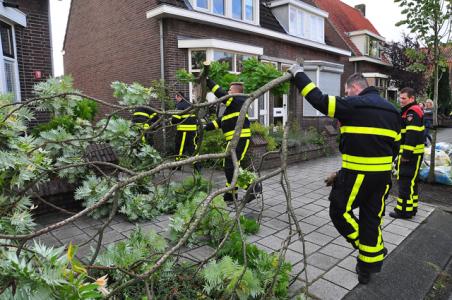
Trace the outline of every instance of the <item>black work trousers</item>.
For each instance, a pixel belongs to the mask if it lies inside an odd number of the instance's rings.
[[[239,164],[244,159],[248,149],[250,143],[250,139],[248,138],[240,138],[237,145],[235,152],[236,153]],[[230,185],[232,181],[234,170],[233,162],[231,157],[226,157],[224,161],[224,170],[227,181],[226,186],[230,186]]]
[[[376,172],[362,173],[341,169],[338,174],[334,182],[332,190],[329,197],[330,201],[330,216],[334,225],[340,234],[345,237],[347,241],[351,243],[354,248],[359,250],[358,260],[358,264],[361,270],[365,270],[369,272],[380,272],[384,258],[384,247],[381,226],[385,208],[385,201],[391,186],[390,181],[390,172]],[[352,210],[359,207],[359,220],[354,214]]]
[[[417,213],[419,195],[418,188],[419,175],[419,171],[423,158],[423,154],[414,154],[408,162],[402,162],[399,156],[398,169],[398,174],[397,176],[399,193],[397,201],[397,205],[394,210],[400,214],[409,217],[413,216]]]

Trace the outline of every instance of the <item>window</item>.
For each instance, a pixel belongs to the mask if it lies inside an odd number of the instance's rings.
[[[191,52],[191,71],[194,72],[200,72],[200,71],[202,68],[203,62],[206,61],[206,51],[204,50],[194,50],[192,51]]]
[[[223,15],[225,14],[225,9],[224,0],[213,0],[213,13]]]
[[[214,51],[214,61],[217,61],[221,63],[228,63],[229,69],[229,71],[234,71],[234,54],[232,53],[220,51]]]
[[[14,100],[19,100],[19,89],[18,74],[18,70],[15,52],[14,39],[14,27],[6,23],[0,21],[0,93],[12,93],[14,96]]]
[[[189,72],[193,73],[195,76],[199,75],[202,68],[203,62],[207,60],[214,61],[224,62],[228,63],[230,73],[240,73],[243,68],[243,62],[251,58],[256,56],[254,55],[244,54],[210,48],[205,49],[189,49]],[[196,98],[200,91],[193,91],[191,82],[189,87],[190,91],[190,99]],[[208,100],[214,100],[214,96],[212,99],[208,94]],[[254,105],[250,106],[254,109]],[[256,117],[257,119],[257,112]]]
[[[367,40],[366,51],[368,56],[380,59],[383,51],[382,46],[380,41],[374,38],[367,36]]]
[[[215,14],[242,21],[255,23],[256,25],[258,22],[258,14],[259,4],[258,0],[189,0],[195,9],[206,11]]]
[[[324,17],[320,16],[307,12],[294,6],[290,6],[289,11],[289,34],[297,36],[319,42],[324,43]]]
[[[0,27],[1,43],[3,52],[3,56],[14,58],[13,39],[12,31],[12,27],[9,25],[2,22],[0,22]]]

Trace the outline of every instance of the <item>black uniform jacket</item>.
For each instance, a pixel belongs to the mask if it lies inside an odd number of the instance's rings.
[[[401,136],[400,113],[392,104],[380,96],[378,90],[373,87],[366,88],[357,96],[343,97],[331,96],[323,94],[308,77],[304,72],[298,72],[294,80],[301,93],[313,107],[332,118],[337,118],[341,124],[340,150],[342,154],[342,168],[352,171],[361,172],[386,172],[391,171],[393,159],[398,155]]]

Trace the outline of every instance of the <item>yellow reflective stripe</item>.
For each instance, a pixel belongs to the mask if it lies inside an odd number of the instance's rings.
[[[305,97],[316,87],[314,83],[312,82],[311,82],[302,89],[301,94],[304,98]]]
[[[236,117],[238,117],[240,114],[240,112],[234,112],[236,113],[232,113],[224,116],[220,119],[223,121]],[[249,117],[247,113],[246,115],[247,119]]]
[[[354,232],[346,236],[350,239],[355,240],[358,238],[359,234],[359,232],[357,231]],[[359,243],[356,244],[359,245]]]
[[[212,123],[216,129],[219,129],[219,126],[216,120],[213,120]]]
[[[400,171],[401,159],[402,156],[400,155],[398,156],[397,165],[397,180],[399,180]],[[404,150],[400,150],[400,153],[404,152],[402,151]]]
[[[409,206],[406,206],[406,207],[405,211],[408,212],[409,212],[413,211],[413,207]],[[396,208],[397,209],[401,211],[404,211],[402,206],[401,205],[397,205]]]
[[[362,254],[359,254],[358,257],[359,260],[363,262],[369,263],[373,263],[382,261],[384,260],[384,256],[383,254],[373,257],[366,256]]]
[[[376,157],[366,157],[354,156],[346,154],[343,154],[342,157],[343,160],[349,162],[361,164],[391,164],[393,159],[392,156]]]
[[[148,118],[150,117],[150,115],[146,113],[142,112],[134,112],[133,115],[136,116],[144,116]]]
[[[232,97],[228,99],[225,105],[226,105],[227,108],[232,102],[233,100],[233,97]]]
[[[241,137],[250,137],[251,135],[251,130],[248,128],[244,128],[246,129],[242,129],[240,136]],[[226,140],[231,140],[233,137],[235,131],[233,130],[225,133],[224,132],[224,136]]]
[[[187,133],[185,131],[183,134],[181,143],[179,151],[179,156],[182,156],[184,148],[186,137]]]
[[[172,115],[173,118],[179,119],[183,118],[179,115]]]
[[[149,118],[151,118],[151,119],[155,117],[157,114],[158,113],[154,113],[150,115]]]
[[[397,132],[393,130],[380,128],[370,127],[349,126],[342,126],[340,129],[341,133],[356,134],[362,134],[377,135],[390,137],[396,139],[398,135],[398,133]]]
[[[246,144],[243,151],[241,156],[239,162],[244,159],[245,156],[247,152],[250,142],[249,138],[248,140],[247,138]]]
[[[233,136],[235,131],[236,130],[234,130],[224,133],[225,138],[227,136]],[[251,133],[251,129],[247,128],[243,128],[245,129],[242,129],[241,134],[246,133]]]
[[[423,144],[419,144],[415,146],[407,145],[401,145],[400,148],[400,153],[403,153],[403,150],[411,151],[415,154],[420,154],[424,152],[425,145]]]
[[[358,171],[378,172],[381,171],[391,171],[392,167],[392,164],[371,165],[366,165],[353,163],[345,161],[342,162],[342,167],[346,169]]]
[[[150,125],[146,123],[144,124],[143,125],[143,129],[145,129],[146,130],[150,128]]]
[[[218,90],[220,86],[217,84],[212,88],[212,92],[214,93]]]
[[[418,160],[416,166],[415,172],[411,181],[410,192],[410,202],[413,203],[414,190],[415,182],[416,184],[415,180],[417,176],[420,167],[421,157],[420,155],[418,158]]]
[[[348,237],[352,239],[356,239],[358,236],[359,230],[359,226],[355,219],[351,216],[349,212],[352,211],[352,207],[353,203],[355,200],[361,186],[364,178],[364,174],[358,174],[354,184],[346,205],[346,209],[343,215],[346,221],[351,225],[354,230],[354,232],[353,233],[348,235]]]
[[[406,126],[406,131],[410,130],[415,131],[423,131],[425,130],[425,126],[418,126],[408,125],[410,126]]]
[[[181,115],[182,118],[195,117],[197,116],[194,114],[184,114],[186,115]]]
[[[361,244],[359,246],[359,250],[364,251],[370,253],[377,253],[384,249],[384,245],[382,244],[380,244],[376,246],[369,246]],[[378,234],[380,235],[380,233]],[[380,236],[378,237],[380,238]]]
[[[396,142],[401,140],[401,133],[400,133],[396,136],[395,140]]]
[[[334,118],[334,116],[336,108],[336,97],[334,96],[329,96],[328,99],[328,116],[332,118]]]
[[[197,129],[197,125],[177,125],[177,130],[182,131],[196,131]]]

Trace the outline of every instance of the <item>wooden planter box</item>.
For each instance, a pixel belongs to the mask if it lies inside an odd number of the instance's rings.
[[[288,164],[295,164],[300,162],[322,157],[327,155],[336,153],[338,149],[336,140],[337,136],[337,131],[331,126],[326,126],[324,133],[323,133],[326,139],[326,143],[323,145],[307,145],[299,147],[289,147],[288,152]],[[252,163],[256,169],[259,168],[263,156],[267,151],[266,149],[267,143],[261,136],[254,135],[251,140],[251,144],[249,153],[250,163]],[[261,170],[265,170],[277,168],[281,165],[280,153],[273,153],[268,155],[267,155],[262,163]]]

